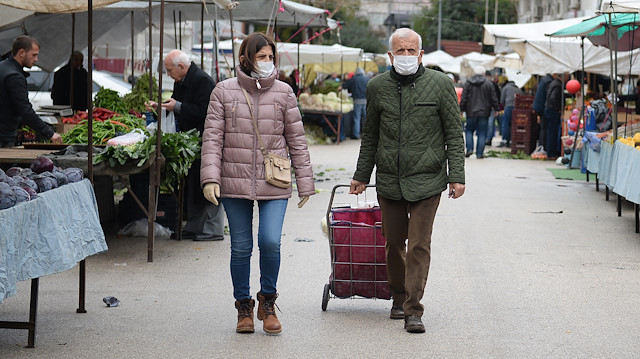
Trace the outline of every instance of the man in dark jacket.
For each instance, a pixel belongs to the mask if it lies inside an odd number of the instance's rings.
[[[164,62],[165,68],[168,75],[175,80],[172,98],[160,105],[168,111],[173,111],[177,122],[177,126],[180,131],[187,131],[196,128],[202,136],[210,96],[215,84],[212,78],[190,61],[187,54],[179,50],[173,50],[167,54]],[[224,231],[224,212],[221,206],[214,205],[205,199],[200,184],[200,168],[201,162],[198,158],[191,167],[185,181],[186,213],[187,221],[183,233],[184,238],[196,240],[222,240]],[[157,107],[157,103],[150,101],[150,106]]]
[[[352,95],[354,104],[353,113],[353,120],[351,138],[354,139],[359,139],[360,137],[361,128],[363,128],[366,117],[366,90],[369,79],[365,75],[363,68],[358,67],[355,72],[355,76],[348,80],[343,84],[343,88],[349,91]],[[362,124],[360,123],[362,118]]]
[[[49,125],[43,122],[35,112],[29,100],[26,78],[28,74],[24,71],[23,67],[31,68],[37,62],[40,48],[39,43],[34,38],[27,36],[19,36],[14,40],[12,48],[12,56],[0,62],[0,147],[13,147],[17,140],[17,129],[22,125],[27,125],[41,135],[55,143],[61,143],[61,136],[53,131]]]
[[[523,93],[518,87],[517,87],[513,81],[508,81],[503,88],[501,93],[500,102],[504,109],[504,113],[502,121],[502,125],[501,130],[503,139],[499,147],[508,147],[510,143],[511,139],[511,128],[512,116],[515,105],[515,96]]]
[[[464,85],[460,105],[461,111],[466,112],[465,138],[466,142],[466,151],[465,156],[468,157],[473,153],[474,141],[473,136],[476,131],[478,138],[476,150],[476,157],[479,159],[483,158],[483,154],[486,141],[488,121],[492,109],[496,111],[500,110],[497,96],[493,84],[485,76],[485,70],[483,66],[477,66],[474,70],[475,75],[466,81]]]
[[[540,80],[536,91],[532,108],[539,117],[540,129],[539,144],[544,146],[545,142],[544,141],[545,137],[544,133],[545,131],[545,120],[544,116],[545,104],[547,93],[547,87],[549,83],[554,79],[549,73],[542,78]]]
[[[376,188],[382,216],[382,230],[386,240],[387,277],[393,300],[390,318],[395,319],[405,319],[404,327],[408,332],[421,333],[425,331],[421,318],[425,309],[421,302],[429,271],[431,235],[436,212],[440,201],[440,194],[449,186],[449,198],[457,198],[463,195],[465,187],[463,138],[456,93],[451,80],[444,73],[426,69],[422,65],[422,43],[420,35],[407,28],[400,28],[391,35],[389,56],[393,69],[369,80],[367,91],[367,124],[364,129],[356,171],[351,182],[350,193],[358,194],[364,191],[375,165],[376,169]]]
[[[568,76],[567,72],[561,76],[558,74],[553,74],[553,79],[548,85],[544,108],[545,128],[545,143],[544,147],[549,159],[557,158],[560,154],[560,126],[561,112],[564,106],[562,102],[563,98],[563,84]]]
[[[68,63],[57,71],[54,76],[54,82],[51,91],[51,96],[54,105],[70,105],[74,111],[81,110],[83,111],[87,109],[87,72],[83,67],[83,61],[84,57],[82,53],[78,51],[74,51]],[[71,71],[73,68],[73,94],[71,87]],[[70,101],[73,97],[73,102]]]

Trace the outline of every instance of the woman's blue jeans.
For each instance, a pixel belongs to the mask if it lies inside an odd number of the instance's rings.
[[[251,298],[249,285],[250,277],[250,265],[253,246],[253,229],[252,225],[254,201],[245,199],[223,198],[222,202],[228,219],[231,241],[231,258],[230,265],[232,280],[234,288],[234,299],[239,300]],[[275,293],[280,264],[280,248],[282,228],[287,206],[288,199],[278,199],[274,200],[257,200],[259,211],[258,244],[260,255],[260,278],[261,292],[267,294]]]

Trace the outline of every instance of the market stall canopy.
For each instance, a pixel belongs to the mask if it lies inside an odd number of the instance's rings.
[[[459,73],[461,78],[469,78],[473,76],[475,68],[480,65],[484,67],[488,70],[492,69],[496,60],[495,56],[480,53],[476,52],[472,52],[459,56],[454,59],[461,61],[460,62],[460,68]]]
[[[18,9],[29,10],[29,11],[45,13],[66,13],[83,12],[88,10],[88,1],[84,0],[31,0],[27,1],[23,0],[0,0],[0,4],[12,7]],[[121,0],[93,0],[92,4],[94,9],[100,8],[110,4],[117,2]]]
[[[587,37],[593,44],[613,49],[619,51],[628,51],[632,49],[640,47],[640,14],[636,13],[618,13],[602,15],[587,19],[577,24],[558,30],[548,35],[552,37]],[[610,33],[613,32],[613,38]]]
[[[298,65],[330,63],[345,61],[346,62],[356,62],[360,61],[363,53],[363,49],[344,46],[336,44],[330,46],[326,45],[300,44],[276,42],[279,67],[290,66],[298,66]],[[231,55],[231,40],[226,40],[218,42],[219,53],[230,58]],[[237,52],[243,40],[236,39],[234,42],[234,50]],[[203,44],[205,51],[211,51],[213,44],[211,42]],[[193,52],[200,52],[199,46],[192,49]],[[236,52],[236,61],[238,61],[237,56]]]
[[[540,75],[551,73],[574,72],[582,69],[581,42],[578,38],[548,38],[544,40],[513,40],[508,43],[518,53],[523,60],[522,72]],[[588,41],[584,41],[584,71],[609,76],[611,71],[609,52],[607,48],[596,46]],[[621,73],[640,74],[640,61],[635,61],[640,53],[637,49],[630,52],[619,52],[617,63]]]
[[[327,10],[286,0],[239,0],[237,7],[232,10],[232,16],[234,21],[238,21],[263,24],[272,24],[275,22],[279,26],[290,26],[327,27],[333,29],[337,28],[338,22],[327,17],[329,13]],[[218,19],[229,20],[229,11],[221,10],[217,11]]]
[[[441,50],[437,50],[424,55],[423,53],[422,60],[424,66],[435,65],[439,65],[441,63],[451,62],[454,58],[453,56]]]
[[[67,62],[71,51],[71,37],[72,27],[71,14],[58,14],[34,13],[16,22],[0,27],[0,52],[5,53],[10,50],[14,39],[20,35],[27,34],[37,39],[40,44],[40,53],[37,65],[46,71],[51,71],[61,64]],[[93,25],[93,40],[99,39],[110,31],[117,24],[128,15],[130,11],[123,10],[119,11],[108,11],[100,12],[99,17],[94,14]],[[87,28],[88,12],[75,13],[75,25],[76,29],[75,38],[76,50],[86,49],[88,38],[88,32]]]
[[[492,25],[484,24],[483,44],[488,45],[494,45],[494,53],[509,53],[514,51],[508,45],[508,40],[523,39],[532,40],[545,38],[545,33],[553,32],[581,22],[581,21],[590,17],[578,17],[569,19],[534,23],[512,24],[496,24]]]
[[[608,0],[602,1],[601,8],[601,13],[625,13],[640,12],[640,2],[637,0]]]

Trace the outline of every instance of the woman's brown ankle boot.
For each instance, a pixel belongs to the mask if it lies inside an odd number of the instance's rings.
[[[263,322],[263,330],[268,334],[280,334],[282,330],[281,324],[275,312],[275,301],[278,296],[278,293],[268,294],[262,294],[260,291],[257,295],[259,303],[258,308],[257,318]]]
[[[254,314],[253,310],[255,306],[255,299],[246,299],[235,302],[235,306],[238,311],[238,321],[236,329],[236,333],[254,333]]]

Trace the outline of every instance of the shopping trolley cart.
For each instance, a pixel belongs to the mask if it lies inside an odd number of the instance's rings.
[[[326,311],[328,302],[331,297],[346,298],[357,296],[367,298],[390,299],[391,295],[387,280],[385,253],[385,240],[382,234],[380,207],[375,203],[367,203],[361,208],[355,208],[351,205],[339,206],[334,206],[334,200],[337,189],[343,187],[349,188],[349,185],[337,185],[333,187],[326,215],[329,239],[332,271],[329,280],[329,284],[325,284],[322,301],[322,310]],[[376,185],[367,185],[369,189]]]

